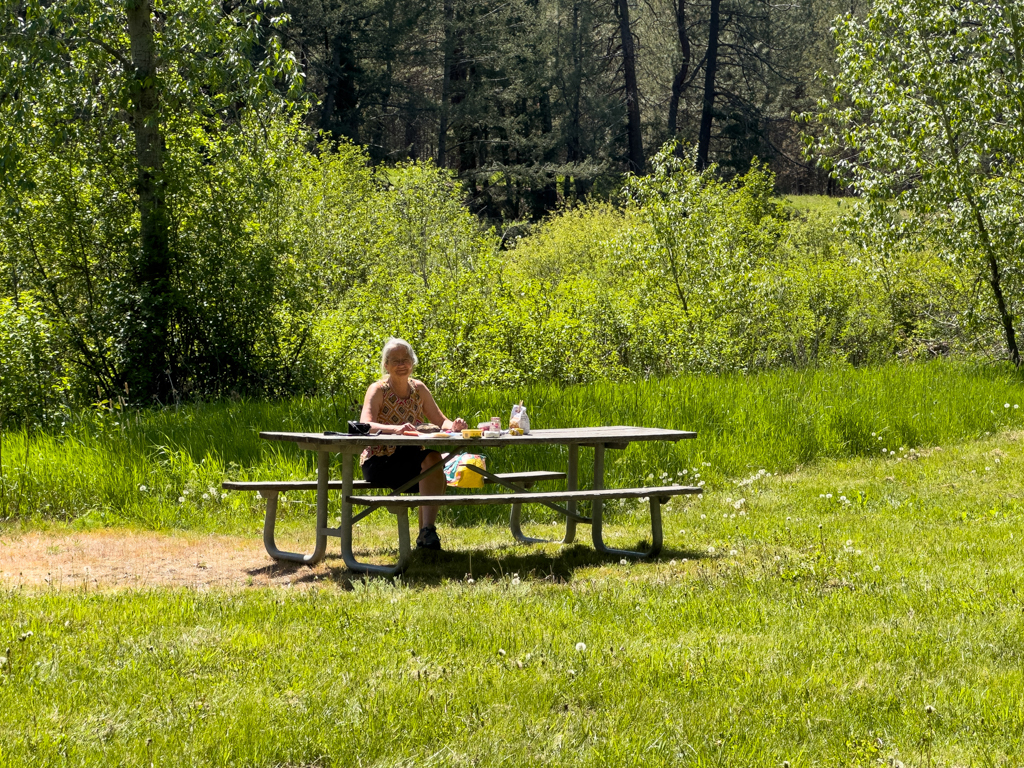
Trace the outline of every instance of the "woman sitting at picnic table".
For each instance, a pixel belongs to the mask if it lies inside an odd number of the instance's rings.
[[[450,420],[442,413],[424,382],[410,378],[418,359],[410,344],[402,339],[393,337],[384,345],[381,356],[382,378],[369,386],[365,396],[360,421],[369,423],[371,431],[383,434],[401,434],[429,423],[439,426],[443,430],[463,430],[467,423],[461,418]],[[369,446],[359,457],[364,478],[372,484],[396,489],[441,461],[440,453],[418,446]],[[416,548],[440,550],[441,544],[435,525],[438,506],[419,506],[419,531]],[[420,495],[443,495],[446,488],[445,474],[438,469],[419,481]]]

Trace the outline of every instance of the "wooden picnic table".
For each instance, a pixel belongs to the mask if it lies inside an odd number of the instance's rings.
[[[315,549],[309,554],[283,552],[273,545],[273,522],[269,495],[265,540],[269,554],[278,559],[314,564],[324,558],[328,536],[340,537],[342,558],[352,571],[393,575],[404,569],[409,555],[408,508],[423,503],[451,505],[496,503],[512,505],[511,526],[514,537],[523,542],[545,541],[523,535],[519,516],[522,503],[540,503],[561,513],[567,523],[561,544],[573,542],[577,524],[590,524],[595,549],[611,554],[638,557],[656,556],[661,547],[660,503],[677,494],[702,492],[699,487],[670,486],[611,489],[604,489],[605,449],[624,449],[632,442],[675,441],[697,437],[695,432],[645,427],[611,426],[536,430],[524,435],[466,439],[455,433],[451,436],[357,435],[318,433],[260,432],[261,439],[289,442],[317,454],[316,504],[317,513]],[[368,446],[400,446],[404,445],[422,446],[447,453],[446,459],[459,453],[526,445],[562,445],[567,447],[566,491],[529,492],[528,487],[539,478],[563,477],[563,473],[535,472],[500,474],[474,468],[489,482],[504,486],[512,493],[462,495],[450,494],[443,497],[399,496],[403,491],[415,491],[421,478],[431,471],[442,471],[441,462],[387,496],[357,496],[353,491],[367,485],[354,479],[355,458]],[[648,498],[652,509],[652,548],[648,553],[608,548],[603,541],[603,501],[615,498]],[[384,506],[398,516],[400,561],[395,565],[376,565],[358,561],[353,552],[353,525],[375,509]],[[339,487],[330,477],[331,454],[341,454],[341,525],[337,528],[328,528],[328,491]],[[592,489],[582,490],[578,488],[580,447],[593,448]],[[578,513],[579,501],[591,502],[590,518]],[[225,483],[223,487],[240,489],[247,485],[258,491],[258,484]],[[359,505],[367,508],[356,515],[353,510]]]

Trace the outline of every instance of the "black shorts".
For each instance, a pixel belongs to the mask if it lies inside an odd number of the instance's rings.
[[[392,455],[375,455],[366,459],[362,466],[362,471],[364,479],[375,486],[385,487],[393,490],[403,485],[423,471],[421,465],[429,453],[437,453],[417,446],[398,446]],[[405,492],[409,493],[418,493],[418,487],[414,486]]]

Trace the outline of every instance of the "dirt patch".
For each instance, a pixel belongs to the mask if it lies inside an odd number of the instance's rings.
[[[182,587],[198,589],[239,589],[262,586],[309,586],[325,581],[348,587],[347,572],[339,557],[329,557],[314,567],[277,563],[268,556],[260,539],[213,535],[168,534],[110,529],[80,532],[31,532],[0,535],[0,589],[109,590],[129,588]]]

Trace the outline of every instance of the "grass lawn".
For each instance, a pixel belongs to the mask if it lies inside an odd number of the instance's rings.
[[[677,498],[666,509],[666,551],[659,562],[624,564],[598,557],[586,543],[568,548],[511,546],[509,533],[494,522],[442,527],[448,554],[415,560],[404,581],[350,579],[337,559],[323,578],[286,587],[217,589],[45,590],[2,588],[0,596],[0,761],[1,765],[220,765],[275,766],[438,765],[817,765],[1020,766],[1024,761],[1024,582],[1021,431],[1004,431],[990,437],[878,458],[825,459],[783,474],[759,473],[720,483],[701,500]],[[642,515],[623,509],[615,518],[620,543],[635,543],[645,529]],[[391,519],[378,513],[361,540],[376,549],[389,539]],[[300,537],[299,515],[289,516],[284,533]],[[18,532],[10,528],[0,543],[17,546]]]

